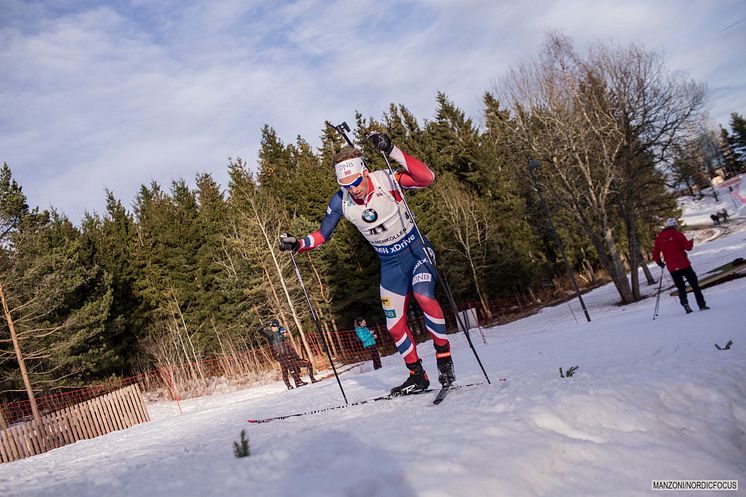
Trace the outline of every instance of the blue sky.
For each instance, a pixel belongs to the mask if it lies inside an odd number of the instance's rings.
[[[307,0],[298,2],[143,0],[101,2],[0,0],[0,160],[8,163],[33,206],[56,207],[78,223],[85,210],[103,212],[107,187],[129,207],[141,184],[157,181],[167,188],[171,181],[182,177],[193,183],[196,173],[209,172],[225,186],[227,158],[239,156],[251,162],[255,161],[262,126],[269,123],[287,143],[299,134],[315,145],[325,120],[353,122],[356,109],[366,116],[380,117],[391,102],[406,105],[421,121],[434,115],[436,92],[442,91],[479,123],[482,93],[493,88],[507,70],[537,54],[549,29],[572,36],[579,50],[596,41],[635,42],[665,52],[670,67],[708,85],[712,125],[726,124],[731,111],[746,114],[746,3],[741,0],[602,1],[584,0],[507,2],[498,0],[342,1]]]

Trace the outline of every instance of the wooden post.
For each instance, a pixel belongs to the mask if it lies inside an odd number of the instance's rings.
[[[143,421],[144,421],[141,417],[138,406],[137,406],[134,392],[136,391],[136,383],[128,387],[123,393],[123,400],[126,406],[130,417],[131,423],[133,426]]]
[[[6,450],[4,441],[5,437],[5,432],[0,430],[0,462],[4,463],[12,460],[9,450]]]
[[[119,405],[117,395],[117,391],[108,394],[108,404],[109,402],[111,412],[115,416],[116,420],[117,429],[121,430],[127,428],[123,412],[121,410]]]
[[[128,395],[130,396],[132,405],[134,406],[134,413],[136,416],[136,423],[150,421],[149,413],[145,405],[145,401],[138,383],[136,383],[131,386]]]
[[[15,436],[15,427],[5,430],[6,440],[11,456],[11,460],[16,460],[22,458],[23,456]]]
[[[177,406],[180,412],[180,414],[184,414],[183,413],[180,406],[179,398],[175,389],[175,386],[172,377],[170,369],[169,368],[169,373],[167,378],[168,380],[168,385],[170,388],[172,393],[172,397],[173,397],[177,404]]]
[[[130,414],[130,410],[125,401],[126,392],[131,387],[126,387],[125,389],[121,389],[113,392],[113,399],[115,403],[115,409],[119,412],[122,423],[124,428],[128,428],[134,425],[131,419]]]
[[[84,434],[84,438],[87,439],[94,438],[95,434],[90,419],[90,414],[86,403],[82,403],[78,405],[79,418],[81,423],[81,427]]]
[[[32,449],[33,455],[39,454],[44,452],[43,447],[40,442],[40,439],[36,436],[38,424],[36,420],[32,420],[31,422],[23,424],[26,429],[27,445]]]
[[[83,404],[84,409],[87,416],[87,425],[89,428],[91,436],[90,438],[94,438],[104,433],[100,428],[97,422],[97,417],[95,412],[93,409],[93,405],[91,399]]]
[[[101,424],[103,429],[103,434],[107,434],[113,431],[110,425],[109,415],[108,417],[103,406],[102,399],[101,397],[97,397],[92,399]]]
[[[81,422],[80,412],[81,410],[79,405],[71,407],[71,414],[75,437],[75,442],[82,440],[86,438],[85,434],[82,429]]]
[[[139,408],[143,415],[143,421],[148,422],[151,420],[149,413],[145,404],[145,400],[141,390],[140,389],[138,384],[134,384],[134,391],[136,395]]]
[[[92,419],[97,431],[97,436],[103,435],[109,432],[103,420],[103,415],[98,407],[96,397],[87,402],[89,405]]]

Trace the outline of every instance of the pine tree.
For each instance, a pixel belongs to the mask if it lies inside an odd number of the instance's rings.
[[[228,207],[219,186],[210,174],[200,174],[196,180],[196,196],[198,204],[198,211],[196,222],[198,228],[200,244],[196,252],[195,297],[195,322],[203,326],[207,322],[230,322],[237,317],[228,311],[229,306],[226,295],[222,291],[220,280],[222,273],[222,267],[219,261],[223,258],[222,250],[224,242],[224,234],[228,229]]]
[[[292,186],[294,178],[298,175],[291,156],[291,152],[280,139],[274,129],[266,125],[262,128],[258,165],[257,181],[268,194],[284,200],[293,194],[297,195],[301,193],[294,190]]]
[[[746,120],[738,112],[733,112],[730,116],[729,124],[732,131],[732,134],[729,141],[735,154],[735,159],[742,164],[741,168],[746,167]]]
[[[437,172],[449,172],[455,175],[460,182],[465,182],[474,188],[478,188],[483,178],[478,164],[479,134],[471,119],[466,117],[464,112],[453,104],[444,93],[438,92],[436,99],[438,104],[434,120],[428,123],[426,130],[429,136],[428,141],[430,145],[428,164]]]
[[[15,232],[10,237],[11,245],[3,250],[0,268],[0,278],[34,391],[38,393],[49,393],[58,388],[77,386],[96,378],[108,356],[105,322],[112,304],[111,278],[96,264],[88,266],[79,257],[84,248],[80,234],[68,220],[54,211],[33,211],[24,216]],[[4,390],[19,390],[21,383],[19,372],[4,366],[2,384]],[[4,349],[0,355],[3,363],[11,359]]]
[[[311,219],[320,220],[325,215],[328,201],[339,188],[336,182],[333,169],[330,162],[323,162],[321,157],[315,154],[311,146],[302,138],[298,136],[296,144],[288,146],[291,167],[295,172],[288,185],[291,192],[283,199],[287,206],[288,213],[292,216],[301,215]]]
[[[198,362],[210,344],[209,338],[213,333],[204,321],[199,321],[197,305],[197,254],[203,242],[200,236],[196,195],[183,180],[173,181],[170,195],[163,192],[157,183],[153,183],[150,188],[142,186],[134,206],[138,228],[133,260],[138,272],[136,296],[145,302],[146,333],[140,348],[158,363],[163,364],[183,362],[187,364],[193,381],[201,381],[205,379]]]
[[[3,163],[2,169],[0,169],[0,242],[5,243],[9,234],[13,231],[17,229],[21,219],[30,211],[21,188],[12,177],[12,173],[7,163]]]
[[[106,343],[99,347],[105,351],[102,355],[101,368],[97,373],[98,376],[121,375],[132,373],[135,367],[136,343],[142,333],[143,323],[141,318],[142,302],[135,296],[134,289],[136,276],[131,257],[135,229],[132,217],[126,211],[119,200],[115,198],[113,192],[107,191],[106,214],[102,219],[97,215],[86,214],[81,224],[81,240],[86,249],[80,253],[88,266],[99,265],[112,279],[112,305],[106,320]]]
[[[531,204],[534,200],[526,168],[528,153],[513,139],[509,128],[513,125],[509,113],[490,92],[483,95],[485,128],[480,137],[479,167],[482,179],[479,191],[489,204],[499,234],[497,243],[491,244],[491,259],[500,277],[490,279],[487,289],[493,295],[504,295],[522,291],[535,284],[542,275],[542,263],[546,260],[538,249],[541,232],[537,232],[536,227],[542,224],[545,217],[538,207]]]

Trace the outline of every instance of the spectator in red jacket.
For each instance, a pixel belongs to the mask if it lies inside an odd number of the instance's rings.
[[[708,310],[704,297],[698,283],[697,275],[692,268],[686,252],[693,248],[693,241],[686,238],[677,228],[677,221],[673,218],[668,218],[665,223],[665,228],[656,238],[653,249],[653,258],[660,267],[667,267],[678,290],[679,299],[687,314],[692,312],[688,302],[685,278],[691,287],[700,310]],[[665,262],[660,261],[662,253]]]

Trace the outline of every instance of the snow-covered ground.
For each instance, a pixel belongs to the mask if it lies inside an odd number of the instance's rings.
[[[471,335],[493,384],[453,391],[441,406],[432,406],[430,394],[362,405],[263,424],[249,424],[246,420],[294,413],[344,404],[334,379],[287,392],[281,383],[182,402],[183,415],[171,402],[150,405],[152,422],[0,466],[0,496],[124,496],[388,496],[650,496],[652,479],[736,479],[746,486],[746,277],[704,290],[712,310],[685,315],[677,301],[665,293],[657,320],[653,320],[654,297],[620,308],[613,286],[607,285],[584,296],[593,321],[586,323],[577,301],[547,309],[526,319],[484,331],[486,344],[477,332]],[[698,238],[690,259],[699,274],[746,254],[746,210],[743,206],[728,226],[689,232]],[[341,375],[349,402],[375,397],[404,379],[405,371],[399,356],[384,357],[384,368],[375,372],[367,363]],[[455,336],[453,348],[459,383],[485,380],[462,334]],[[715,202],[685,203],[685,220],[689,226],[704,225]],[[231,445],[246,428],[251,444],[251,457],[235,458]],[[420,346],[430,376],[437,376],[431,344]],[[561,378],[557,368],[580,367],[572,378]],[[730,340],[734,342],[732,350],[720,351],[713,346]],[[658,286],[644,286],[644,292],[653,295]]]
[[[746,174],[742,174],[712,188],[708,188],[703,191],[705,197],[698,200],[688,196],[680,198],[680,205],[683,209],[685,221],[688,226],[710,226],[714,224],[710,216],[725,209],[730,216],[741,217],[746,217]],[[713,190],[717,197],[716,201],[714,197]]]

